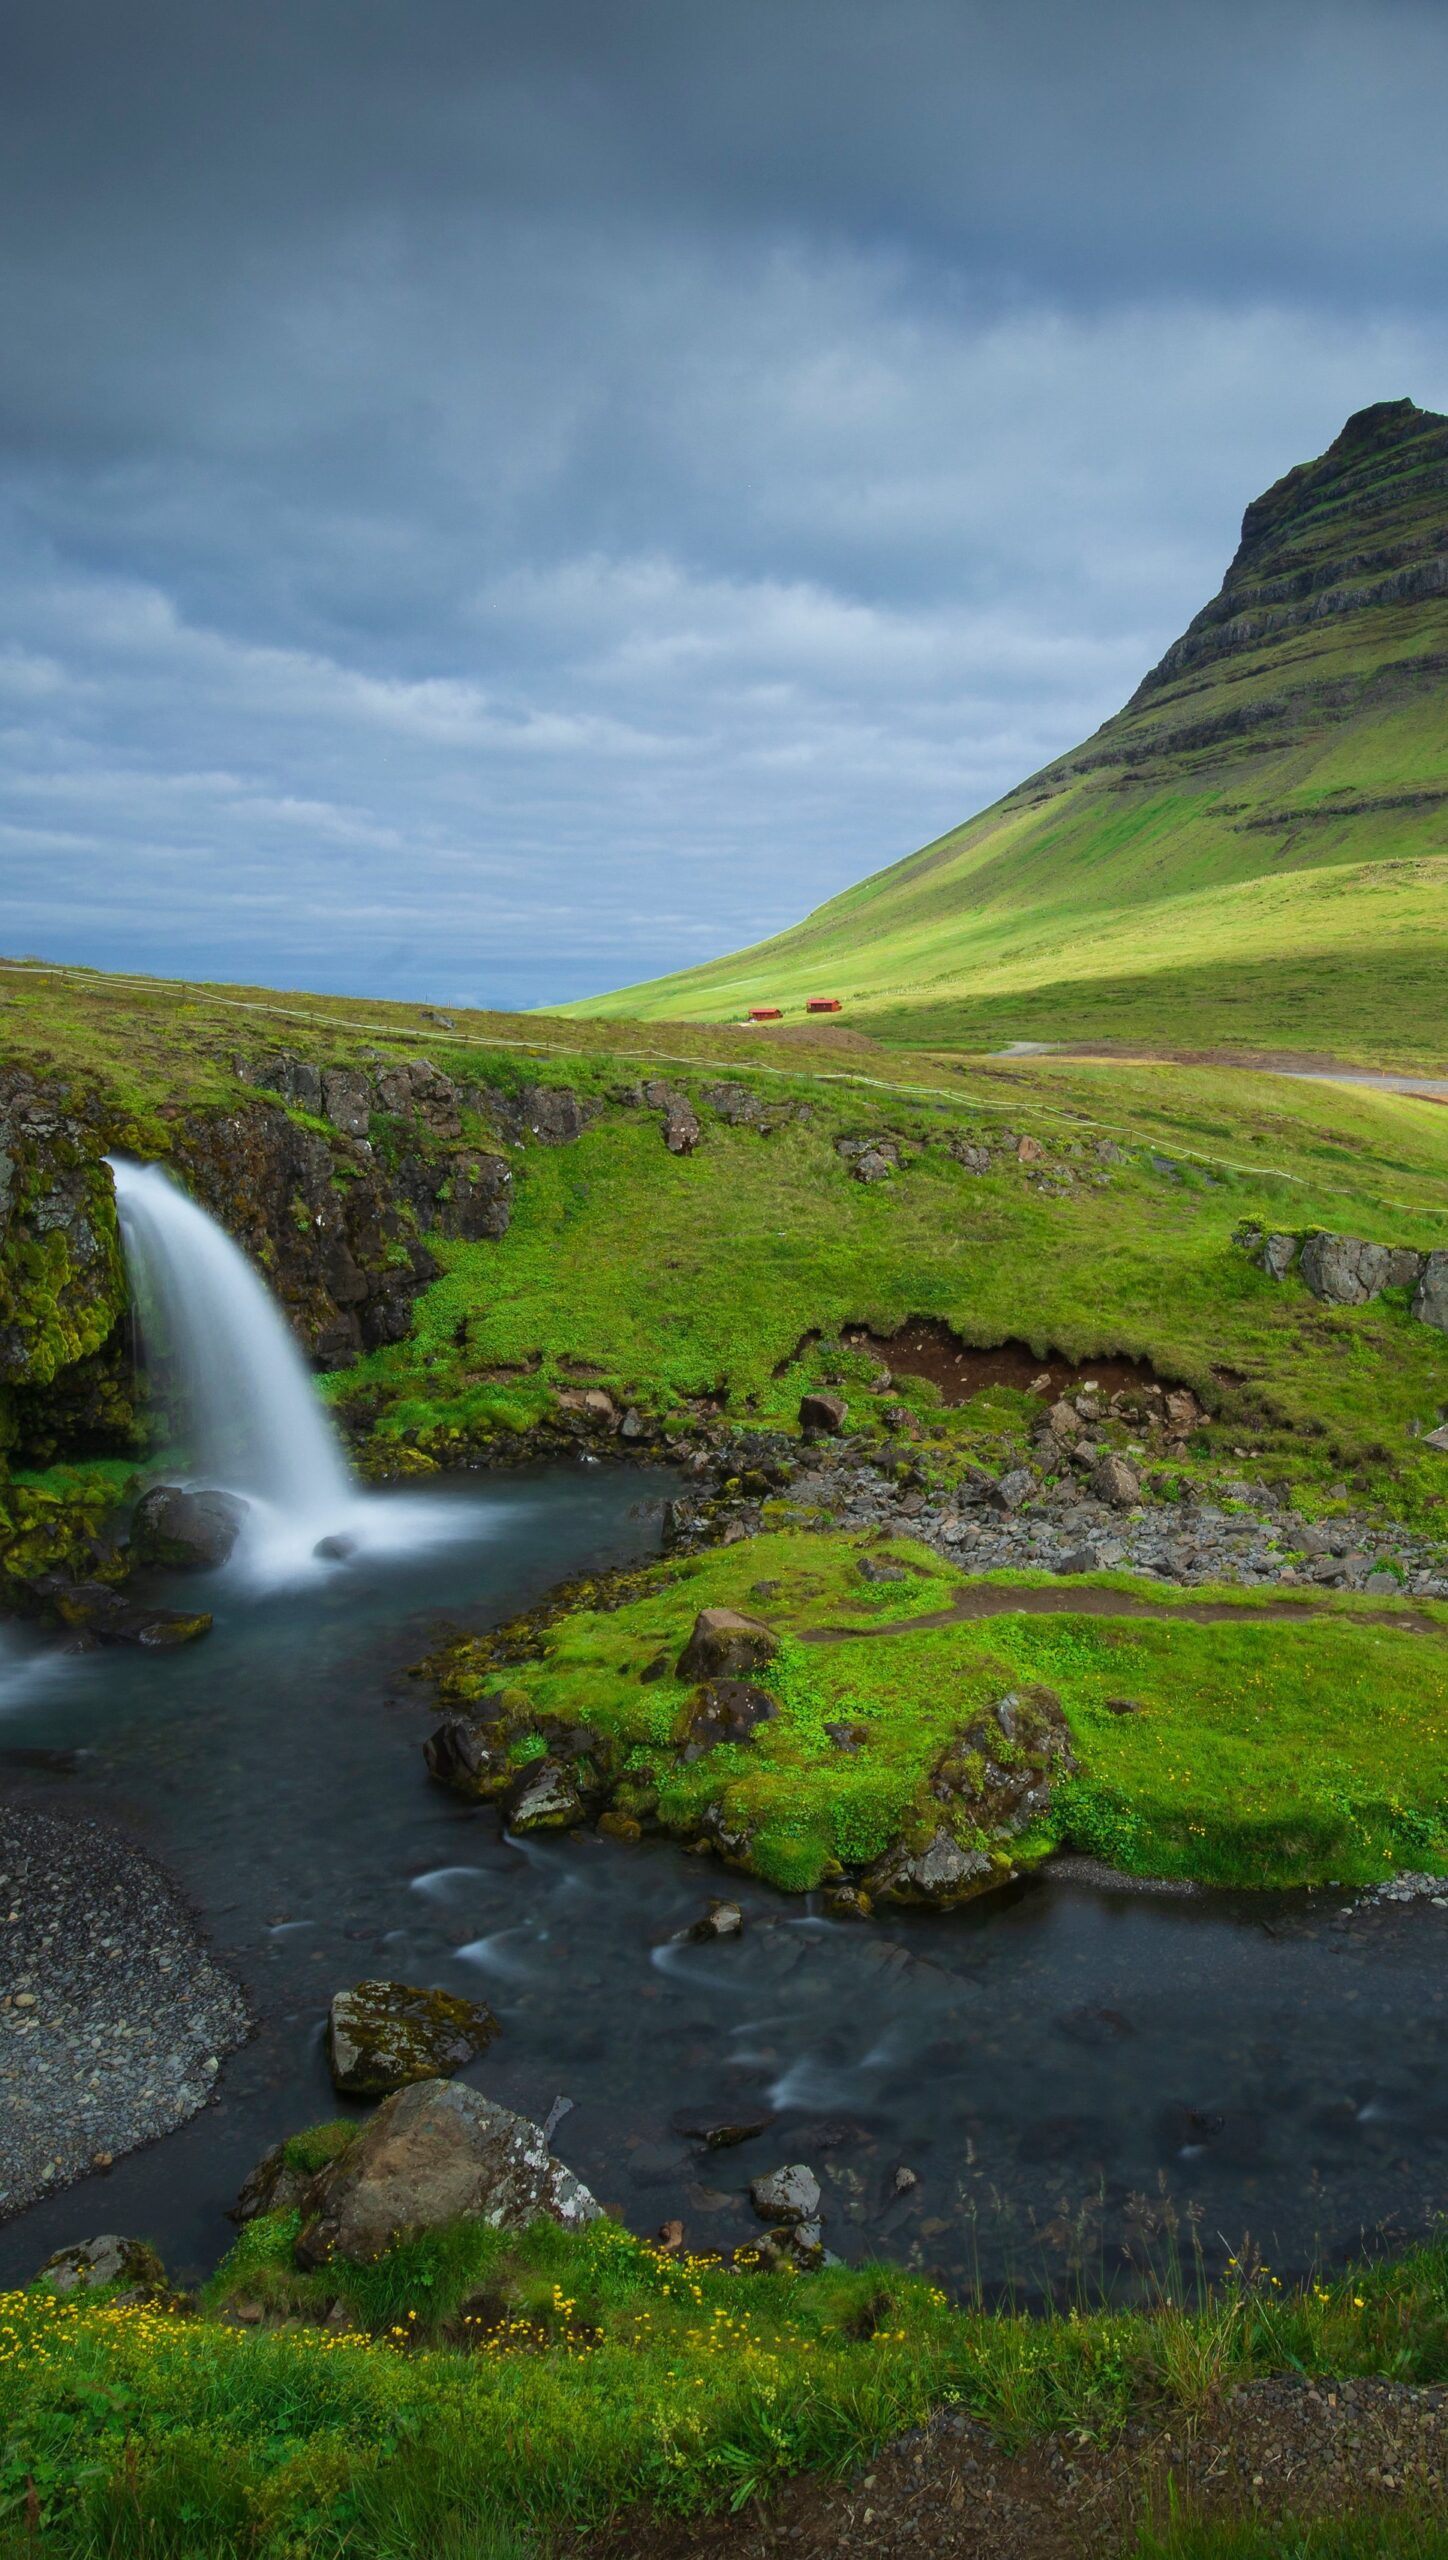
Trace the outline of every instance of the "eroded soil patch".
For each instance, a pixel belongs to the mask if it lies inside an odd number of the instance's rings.
[[[1164,1390],[1180,1383],[1156,1371],[1150,1362],[1113,1354],[1073,1363],[1054,1353],[1040,1357],[1024,1342],[1013,1338],[986,1350],[967,1345],[945,1321],[915,1317],[887,1336],[862,1327],[845,1327],[840,1338],[847,1349],[875,1354],[896,1378],[919,1378],[934,1385],[947,1405],[961,1405],[986,1388],[1002,1386],[1021,1392],[1038,1391],[1047,1402],[1076,1392],[1090,1382],[1108,1393],[1158,1386]]]

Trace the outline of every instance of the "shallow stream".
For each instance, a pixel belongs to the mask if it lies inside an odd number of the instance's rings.
[[[554,2147],[636,2229],[682,2217],[692,2246],[731,2245],[752,2235],[748,2178],[785,2160],[811,2161],[825,2186],[828,2241],[846,2257],[884,2254],[1022,2293],[1134,2282],[1143,2263],[1257,2249],[1280,2273],[1419,2232],[1448,2198],[1448,1913],[1426,1905],[1346,1915],[1344,1896],[1181,1898],[1045,1877],[944,1920],[901,1914],[845,1925],[661,1843],[630,1848],[588,1837],[506,1840],[493,1813],[459,1804],[428,1783],[418,1748],[436,1713],[404,1672],[448,1627],[494,1623],[572,1574],[656,1553],[670,1477],[560,1468],[448,1488],[457,1534],[433,1548],[370,1556],[267,1596],[220,1576],[176,1579],[175,1592],[217,1613],[210,1638],[169,1659],[110,1652],[8,1671],[0,1695],[0,1764],[7,1795],[119,1823],[178,1874],[257,2011],[258,2035],[223,2067],[216,2102],[180,2131],[0,2228],[0,2280],[27,2275],[53,2246],[107,2228],[154,2238],[180,2280],[209,2270],[232,2236],[222,2212],[260,2152],[285,2132],[339,2111],[324,2064],[321,2027],[332,1991],[369,1975],[444,1985],[490,2001],[503,2032],[469,2077],[535,2117],[570,2098]],[[671,2128],[683,2108],[734,2119],[766,2108],[776,2120],[741,2147],[704,2154]],[[676,1941],[713,1890],[733,1893],[747,1912],[743,1938],[709,1948]],[[77,1752],[70,1772],[32,1764],[45,1751]]]

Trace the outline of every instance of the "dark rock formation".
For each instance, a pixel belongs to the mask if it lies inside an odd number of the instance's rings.
[[[400,2240],[462,2220],[480,2220],[495,2228],[519,2229],[544,2216],[572,2230],[598,2217],[600,2208],[579,2180],[550,2156],[543,2128],[494,2104],[465,2084],[427,2079],[391,2096],[339,2159],[319,2173],[309,2192],[296,2253],[302,2267],[318,2266],[335,2257],[370,2263]]]
[[[720,1744],[746,1741],[759,1724],[772,1720],[778,1715],[778,1702],[760,1686],[743,1679],[726,1677],[706,1681],[694,1692],[684,1712],[676,1738],[686,1760],[696,1758]]]
[[[150,1566],[203,1569],[221,1566],[232,1553],[248,1508],[240,1497],[222,1490],[194,1490],[164,1485],[148,1489],[136,1506],[131,1525],[131,1549],[134,1562]]]

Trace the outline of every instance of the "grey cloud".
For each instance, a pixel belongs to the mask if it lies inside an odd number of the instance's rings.
[[[1437,294],[1444,222],[1436,133],[1448,24],[1430,0],[984,5],[872,0],[596,1],[256,0],[243,9],[18,0],[0,36],[0,871],[8,944],[213,973],[536,1002],[688,961],[761,932],[960,818],[1104,717],[1217,580],[1244,500],[1375,396],[1448,394]]]

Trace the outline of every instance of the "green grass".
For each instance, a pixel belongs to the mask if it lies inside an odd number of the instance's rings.
[[[534,2535],[596,2522],[641,2500],[684,2513],[739,2507],[798,2470],[841,2476],[940,2405],[961,2406],[1011,2448],[1065,2427],[1110,2444],[1133,2413],[1166,2422],[1206,2410],[1231,2384],[1282,2370],[1440,2384],[1448,2375],[1448,2249],[1432,2244],[1395,2266],[1289,2289],[1263,2271],[1207,2294],[1168,2271],[1151,2310],[1083,2310],[1051,2320],[952,2306],[923,2278],[881,2265],[798,2278],[672,2259],[606,2221],[573,2236],[542,2222],[520,2237],[473,2224],[434,2234],[369,2270],[341,2264],[301,2277],[290,2263],[296,2216],[278,2215],[247,2227],[195,2317],[32,2289],[0,2297],[0,2496],[14,2551],[278,2560],[377,2560],[423,2551],[510,2560]],[[267,2307],[264,2326],[229,2325],[231,2304]],[[352,2329],[313,2325],[334,2301]]]
[[[899,1837],[928,1839],[944,1819],[965,1844],[998,1850],[1004,1867],[1070,1844],[1130,1871],[1245,1887],[1374,1882],[1399,1869],[1448,1871],[1448,1608],[1430,1607],[1433,1635],[1373,1623],[1373,1605],[1347,1598],[1290,1621],[1253,1618],[1251,1595],[1222,1593],[1241,1620],[1198,1624],[1185,1617],[1098,1617],[1064,1606],[1051,1614],[1016,1612],[926,1629],[897,1624],[949,1607],[960,1574],[912,1542],[784,1530],[631,1578],[621,1604],[574,1609],[541,1624],[538,1659],[496,1667],[514,1648],[507,1638],[463,1638],[432,1662],[444,1696],[455,1706],[506,1683],[517,1762],[541,1749],[540,1726],[583,1727],[600,1738],[616,1771],[613,1809],[683,1838],[696,1834],[710,1808],[749,1844],[743,1863],[785,1889],[808,1889],[878,1856]],[[997,1698],[1041,1684],[1060,1698],[1080,1772],[1054,1786],[1050,1821],[1014,1843],[976,1832],[965,1806],[944,1814],[928,1783],[943,1751]],[[777,1717],[691,1761],[677,1747],[692,1683],[640,1675],[662,1655],[676,1660],[699,1609],[719,1604],[763,1617],[783,1641],[779,1660],[757,1676],[778,1697]],[[862,1556],[896,1558],[909,1577],[898,1585],[861,1582]],[[1161,1589],[1126,1575],[1081,1577],[1082,1584],[1109,1582],[1163,1608]],[[844,1754],[825,1731],[835,1721],[863,1728],[863,1746]],[[850,1629],[839,1641],[809,1641],[812,1632]],[[1040,1585],[1046,1576],[996,1577]]]

